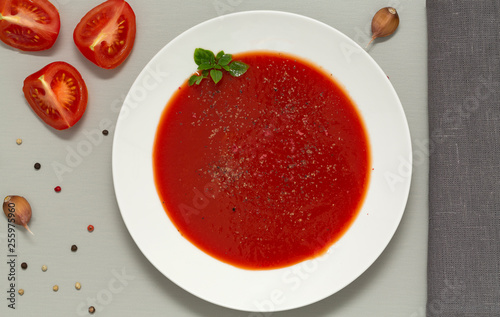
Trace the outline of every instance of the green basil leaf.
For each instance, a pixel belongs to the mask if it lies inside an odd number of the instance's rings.
[[[228,71],[232,76],[237,77],[241,76],[242,75],[248,70],[249,66],[243,62],[239,61],[235,61],[230,64],[229,65],[229,69]]]
[[[218,64],[222,66],[226,66],[227,65],[230,63],[232,59],[232,55],[230,54],[225,54],[218,60]]]
[[[222,78],[222,73],[221,71],[212,69],[210,72],[210,75],[215,84],[217,84]]]
[[[190,87],[191,86],[202,76],[195,75],[192,75],[189,79],[188,83]]]
[[[198,66],[197,70],[202,72],[193,75],[189,78],[188,83],[190,86],[194,84],[200,84],[203,79],[210,76],[216,85],[221,80],[223,76],[223,70],[229,72],[231,76],[237,77],[241,76],[248,70],[249,66],[243,62],[239,61],[232,61],[232,54],[226,54],[221,50],[215,55],[212,51],[200,48],[195,48],[194,57],[195,62]]]
[[[198,70],[205,70],[214,68],[214,65],[204,63],[200,65],[199,64]]]
[[[219,51],[216,57],[216,61],[220,61],[218,60],[224,55],[224,51],[220,51],[220,53]]]
[[[215,62],[215,56],[213,52],[209,50],[207,50],[200,48],[196,48],[194,54],[194,58],[195,62],[197,65],[206,64],[214,64]]]

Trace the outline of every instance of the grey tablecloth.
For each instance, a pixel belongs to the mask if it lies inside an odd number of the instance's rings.
[[[427,0],[428,15],[429,63],[430,190],[428,291],[427,316],[500,316],[500,91],[500,1],[486,0]]]

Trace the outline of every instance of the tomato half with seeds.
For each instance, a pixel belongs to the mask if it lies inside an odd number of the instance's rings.
[[[65,62],[57,61],[46,66],[37,72],[27,77],[24,82],[23,91],[26,99],[33,110],[46,124],[58,130],[63,130],[69,128],[79,121],[86,109],[88,98],[88,93],[86,85],[81,75],[76,68]]]
[[[89,11],[81,20],[76,27],[73,34],[74,42],[82,54],[93,63],[105,69],[111,69],[120,65],[129,55],[134,45],[136,30],[136,20],[134,12],[128,3],[122,0],[108,0]]]
[[[53,46],[58,36],[60,29],[60,18],[59,13],[53,4],[46,0],[0,0],[0,39],[5,43],[15,48],[25,51],[38,51],[48,49]]]

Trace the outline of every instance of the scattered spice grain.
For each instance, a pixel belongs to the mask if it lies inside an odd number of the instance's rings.
[[[41,164],[37,162],[37,163],[34,164],[34,168],[37,170],[39,170],[41,168]]]
[[[25,270],[25,268],[26,270],[28,266],[26,262],[22,262],[24,263],[21,263],[21,268]]]
[[[82,289],[81,288],[81,284],[78,282],[75,283],[75,288],[78,290]]]
[[[90,314],[94,314],[95,313],[95,309],[94,306],[90,306],[88,310]]]
[[[46,272],[48,268],[46,265],[43,265],[41,269],[42,269],[43,272]]]
[[[76,245],[72,245],[71,247],[71,251],[74,252],[75,252],[79,249],[78,248]]]
[[[60,289],[59,288],[58,285],[54,285],[53,287],[53,291],[56,292]]]
[[[93,232],[94,230],[94,226],[93,225],[89,225],[87,228],[87,229],[89,232]]]
[[[17,146],[18,145],[21,145],[22,143],[22,139],[18,138],[16,141]]]
[[[60,192],[61,191],[61,187],[60,186],[56,186],[54,189],[55,192]]]
[[[23,289],[19,289],[18,292],[20,296],[23,296],[24,294],[24,290]]]

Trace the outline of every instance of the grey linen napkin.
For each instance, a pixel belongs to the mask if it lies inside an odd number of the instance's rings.
[[[427,0],[427,8],[429,49],[428,53],[430,154],[428,290],[427,317],[442,316],[459,317],[500,316],[500,5],[500,1],[484,0]]]

